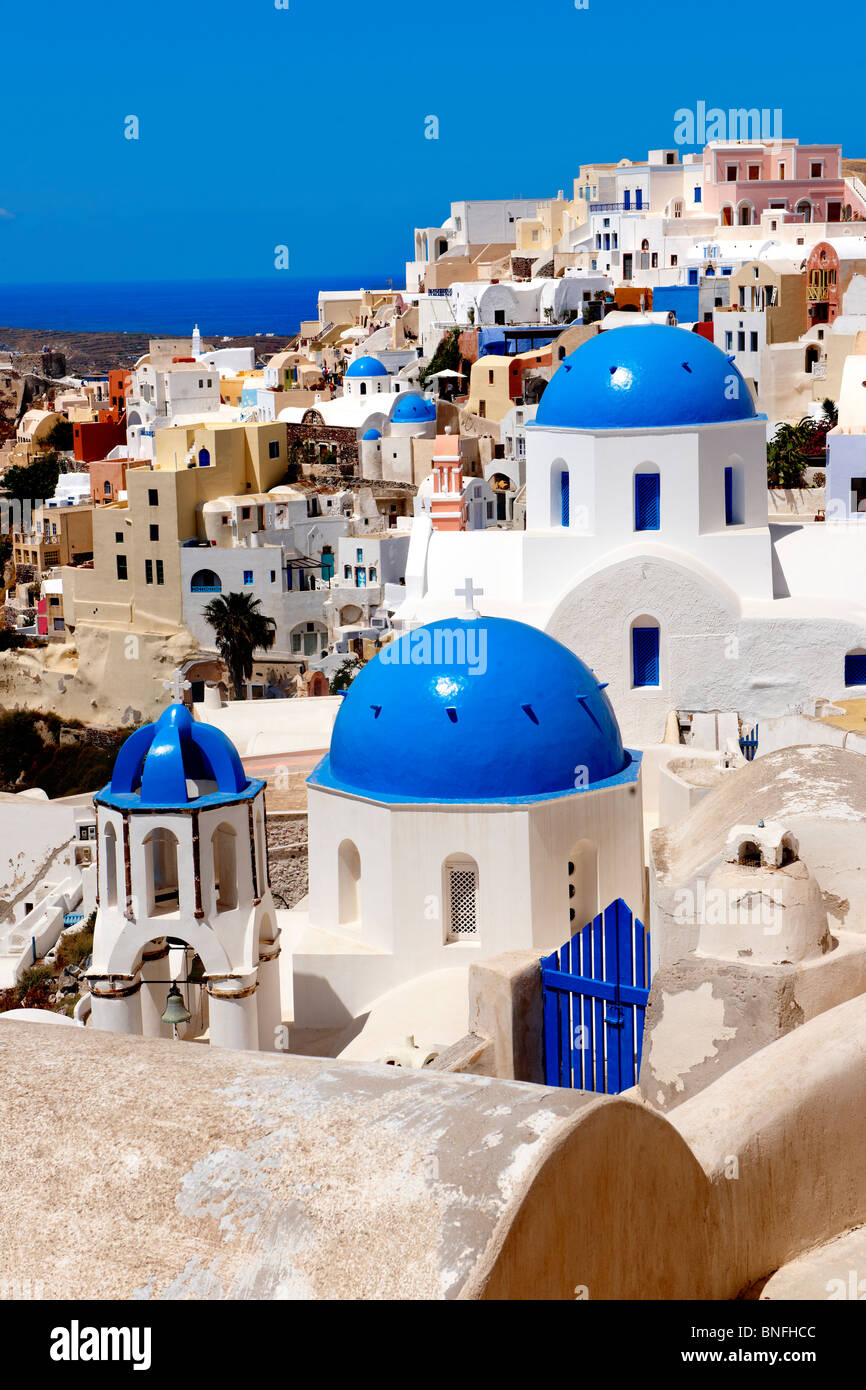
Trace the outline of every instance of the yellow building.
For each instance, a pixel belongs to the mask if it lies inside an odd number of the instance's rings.
[[[99,508],[93,518],[93,569],[68,571],[64,575],[64,616],[71,627],[79,621],[139,627],[149,631],[172,631],[183,622],[180,550],[184,541],[198,539],[198,512],[203,503],[225,495],[237,496],[248,492],[263,493],[285,479],[287,468],[287,426],[278,422],[251,423],[218,422],[208,425],[169,428],[155,433],[156,460],[153,469],[139,468],[127,472],[127,502]]]
[[[34,511],[31,524],[26,529],[13,531],[12,544],[12,557],[15,565],[29,565],[40,571],[89,559],[93,553],[92,505],[89,503],[63,507],[40,507]]]

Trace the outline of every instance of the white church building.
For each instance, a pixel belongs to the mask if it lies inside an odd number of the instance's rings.
[[[526,434],[526,530],[447,530],[426,514],[415,517],[407,567],[405,600],[395,620],[407,629],[451,613],[455,589],[470,574],[483,613],[529,622],[564,643],[604,674],[625,738],[641,746],[662,740],[670,711],[735,711],[746,724],[804,706],[816,696],[866,695],[866,684],[845,684],[863,665],[846,659],[866,649],[866,601],[862,582],[866,553],[866,531],[810,523],[768,523],[765,418],[757,414],[749,388],[727,355],[699,335],[679,328],[653,325],[612,329],[590,339],[564,360],[548,385]]]
[[[287,915],[284,940],[291,940],[296,1026],[333,1027],[375,1011],[378,1002],[410,987],[432,996],[447,981],[463,1011],[453,1038],[440,1026],[432,1040],[447,1044],[467,1032],[467,973],[471,964],[506,951],[557,948],[613,900],[622,897],[640,915],[645,907],[639,753],[625,748],[603,682],[568,649],[530,625],[467,613],[424,626],[394,641],[364,667],[352,682],[336,720],[329,752],[308,780],[309,896],[304,906]]]

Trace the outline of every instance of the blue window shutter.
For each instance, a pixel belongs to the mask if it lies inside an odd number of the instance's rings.
[[[725,508],[725,523],[728,527],[733,524],[733,466],[726,466],[724,478]]]
[[[655,627],[635,627],[632,631],[633,683],[635,687],[659,686],[659,629]]]
[[[866,685],[866,653],[856,653],[846,655],[845,660],[845,686]]]
[[[564,470],[561,474],[560,479],[561,521],[562,527],[568,527],[570,515],[569,496],[569,476],[568,472]]]
[[[634,486],[635,530],[660,530],[660,475],[655,473],[636,474]]]
[[[624,210],[630,210],[630,205],[631,195],[629,189],[624,189]]]
[[[635,196],[635,201],[636,209],[641,210],[643,203],[643,193],[641,188],[637,188]]]

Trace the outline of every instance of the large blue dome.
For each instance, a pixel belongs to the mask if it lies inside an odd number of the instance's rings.
[[[391,418],[392,424],[401,423],[427,423],[436,420],[436,402],[411,392],[400,396],[394,408]]]
[[[756,418],[751,392],[734,363],[718,348],[700,335],[675,327],[654,324],[629,326],[604,331],[584,343],[561,363],[541,397],[533,427],[549,426],[592,430],[615,429],[673,428]]]
[[[377,358],[367,355],[354,360],[346,370],[345,376],[350,378],[375,376],[379,377],[388,375],[386,368]]]
[[[132,734],[121,747],[115,762],[110,783],[97,794],[102,804],[137,810],[187,806],[241,799],[253,795],[263,784],[247,777],[235,747],[225,734],[213,726],[195,722],[184,705],[176,703],[166,708],[156,722],[143,726]]]
[[[637,765],[623,746],[613,708],[594,674],[569,649],[536,628],[508,619],[483,617],[433,622],[392,642],[360,671],[348,690],[334,726],[330,752],[313,773],[309,782],[380,800],[404,802],[511,802],[560,795],[619,776]]]

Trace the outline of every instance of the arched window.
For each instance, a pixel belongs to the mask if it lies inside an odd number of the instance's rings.
[[[660,530],[660,476],[656,468],[642,468],[634,474],[634,527],[635,531]]]
[[[210,465],[210,456],[209,451],[205,448],[200,448],[198,455],[198,467],[206,467]]]
[[[190,592],[195,593],[221,593],[221,582],[218,575],[210,570],[200,570],[193,575],[190,584]]]
[[[234,909],[238,905],[236,832],[230,825],[223,823],[218,826],[212,837],[213,868],[214,878],[214,896],[218,912]]]
[[[568,528],[570,519],[570,494],[568,469],[563,460],[559,459],[554,462],[551,474],[551,525]]]
[[[812,219],[812,203],[807,199],[802,199],[796,204],[795,213],[803,216],[805,223],[811,223]]]
[[[747,226],[752,225],[753,219],[753,208],[750,202],[742,202],[738,208],[738,224],[742,226]]]
[[[103,841],[102,853],[104,865],[105,907],[115,907],[117,903],[117,840],[114,825],[108,824],[105,830]]]
[[[811,373],[815,365],[820,359],[820,348],[816,345],[810,345],[806,347],[805,358],[805,372]]]
[[[732,226],[734,223],[734,216],[733,207],[730,205],[724,205],[721,210],[721,220],[723,226]]]
[[[634,620],[631,630],[632,668],[632,688],[658,687],[660,683],[660,632],[658,622],[652,618],[644,616]]]
[[[445,941],[450,942],[479,939],[478,905],[478,889],[479,877],[477,864],[469,855],[455,854],[447,858],[443,865],[443,892]]]
[[[105,481],[103,485],[103,490],[105,495],[111,495],[111,481]]]
[[[866,649],[860,648],[847,653],[845,657],[845,686],[866,686]]]
[[[592,921],[599,911],[598,872],[598,851],[594,841],[580,840],[572,849],[568,864],[569,925],[572,936]]]
[[[364,396],[367,392],[367,387],[366,382],[361,381],[359,387],[359,394]]]
[[[175,913],[179,910],[179,893],[177,839],[170,830],[158,828],[149,833],[144,840],[147,907],[147,916]]]
[[[343,840],[338,849],[338,921],[345,925],[356,923],[360,920],[360,893],[361,863],[358,849],[351,840]]]

